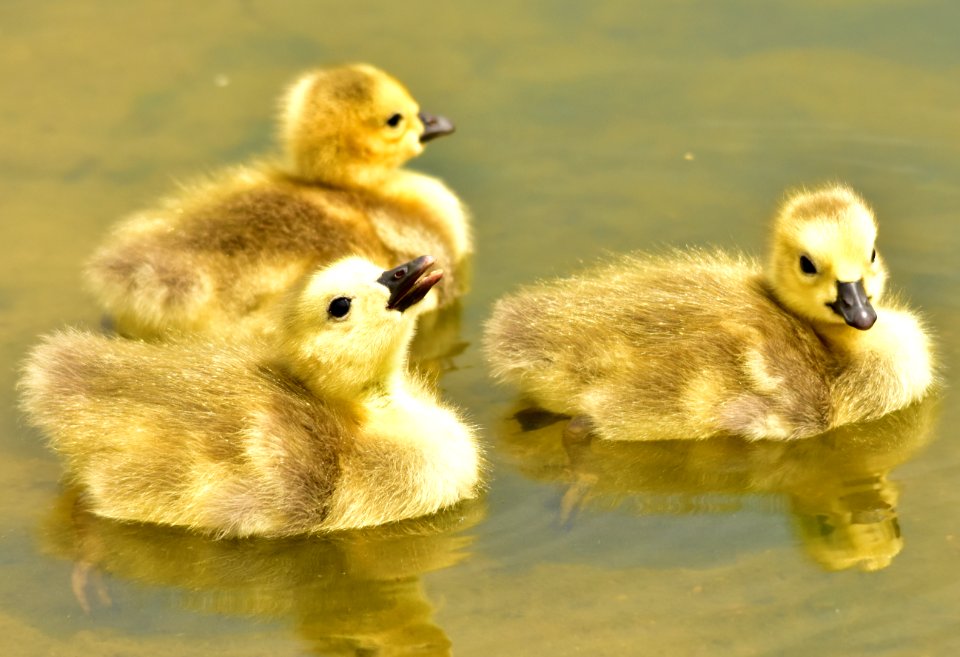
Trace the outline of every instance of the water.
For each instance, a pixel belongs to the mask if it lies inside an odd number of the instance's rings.
[[[2,368],[0,424],[0,646],[4,655],[309,654],[603,655],[954,655],[960,648],[960,546],[956,388],[960,317],[956,207],[960,206],[960,49],[956,37],[960,8],[951,2],[686,2],[288,3],[206,2],[184,11],[169,3],[5,3],[0,9],[0,180],[0,312]],[[485,500],[425,523],[319,540],[211,543],[176,531],[123,526],[70,512],[70,492],[59,487],[60,465],[15,410],[15,365],[38,335],[65,324],[95,325],[99,315],[79,285],[78,268],[114,221],[197,175],[270,150],[274,97],[297,72],[319,64],[356,60],[374,62],[406,82],[425,108],[457,119],[458,134],[433,144],[415,166],[444,178],[474,210],[478,249],[473,286],[460,318],[467,347],[441,381],[446,394],[482,427],[492,466]],[[693,243],[762,250],[766,223],[786,188],[827,180],[848,181],[874,205],[892,281],[934,326],[946,389],[942,399],[880,424],[801,445],[749,447],[737,442],[619,446],[569,454],[561,450],[555,424],[520,435],[513,392],[490,384],[477,345],[492,300],[524,281],[568,272],[609,252]]]

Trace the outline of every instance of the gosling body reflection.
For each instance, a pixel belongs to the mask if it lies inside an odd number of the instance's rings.
[[[473,538],[469,530],[485,516],[482,504],[469,501],[432,516],[377,528],[350,531],[318,537],[276,539],[212,540],[180,529],[119,522],[97,516],[86,508],[81,490],[66,490],[42,530],[44,550],[75,562],[74,585],[79,604],[95,612],[103,606],[125,604],[122,581],[174,591],[184,607],[205,613],[291,623],[312,655],[424,655],[439,657],[451,654],[451,643],[444,630],[433,621],[434,606],[424,591],[421,575],[453,566],[468,556]]]
[[[473,249],[468,216],[458,198],[438,179],[403,168],[404,163],[422,152],[425,142],[454,130],[450,121],[424,113],[402,84],[382,71],[366,64],[311,71],[297,80],[283,98],[279,123],[284,157],[232,169],[184,188],[179,194],[120,223],[87,264],[87,284],[122,334],[150,339],[185,332],[211,333],[216,336],[274,332],[272,311],[287,289],[306,273],[349,255],[360,255],[384,269],[427,252],[435,256],[447,274],[417,312],[452,303],[466,289],[467,260]]]
[[[576,522],[577,514],[586,510],[628,509],[639,515],[671,515],[733,513],[745,507],[748,499],[764,498],[766,510],[789,511],[806,552],[824,568],[876,570],[886,567],[903,547],[897,512],[898,488],[889,476],[891,470],[906,461],[929,442],[936,417],[937,399],[928,399],[872,422],[848,425],[804,441],[750,441],[734,436],[720,436],[708,441],[607,441],[595,439],[587,432],[568,431],[569,419],[524,407],[502,424],[501,443],[522,473],[537,480],[558,481],[566,487],[558,511],[562,522]]]
[[[833,186],[792,196],[774,221],[768,267],[743,256],[693,250],[659,257],[631,256],[579,276],[530,286],[498,302],[485,330],[485,347],[495,377],[515,384],[547,410],[586,418],[600,438],[619,440],[702,438],[726,432],[754,439],[792,439],[811,436],[844,424],[876,418],[917,401],[927,393],[934,381],[928,336],[917,317],[896,300],[883,300],[886,272],[876,249],[877,222],[862,200],[846,187]]]

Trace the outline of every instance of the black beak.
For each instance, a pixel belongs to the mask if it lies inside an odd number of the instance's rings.
[[[439,269],[426,273],[435,263],[433,256],[425,255],[385,272],[378,278],[378,282],[387,287],[390,292],[387,309],[403,311],[422,300],[429,291],[443,276],[443,271]]]
[[[429,114],[421,111],[418,115],[424,126],[424,130],[420,137],[420,142],[424,143],[438,137],[452,133],[456,130],[454,124],[448,119],[442,116]]]
[[[836,313],[842,316],[844,320],[849,326],[862,330],[870,329],[874,324],[877,318],[876,312],[868,300],[862,280],[854,282],[837,282],[837,300],[829,305]]]

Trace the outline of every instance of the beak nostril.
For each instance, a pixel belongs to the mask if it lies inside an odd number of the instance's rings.
[[[442,270],[437,269],[428,273],[435,263],[435,259],[431,256],[422,256],[410,262],[385,272],[376,281],[385,286],[390,293],[386,308],[390,310],[397,310],[401,312],[422,300],[429,291],[442,277]]]
[[[445,117],[424,112],[420,112],[418,116],[424,127],[424,130],[420,138],[421,142],[429,141],[440,136],[452,133],[455,129],[453,123]]]
[[[874,324],[877,318],[876,312],[871,305],[863,285],[863,280],[853,282],[837,281],[837,297],[835,301],[827,304],[834,312],[841,316],[848,325],[861,330],[867,330]]]

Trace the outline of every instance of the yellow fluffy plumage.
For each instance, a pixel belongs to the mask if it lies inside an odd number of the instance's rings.
[[[928,336],[917,317],[897,301],[881,300],[887,275],[875,248],[877,227],[871,210],[846,186],[829,186],[792,195],[774,221],[767,268],[744,256],[697,250],[654,257],[634,255],[579,276],[531,286],[498,302],[485,330],[486,351],[496,377],[515,383],[545,409],[585,417],[598,435],[611,439],[701,438],[723,432],[754,438],[789,439],[813,435],[847,423],[876,418],[922,398],[934,381]]]
[[[476,494],[480,458],[473,431],[406,370],[406,353],[416,319],[408,311],[442,276],[425,256],[386,273],[367,261],[350,257],[315,273],[291,291],[277,322],[280,328],[273,338],[244,341],[178,341],[154,344],[70,330],[49,336],[28,358],[21,383],[22,403],[31,422],[48,433],[53,448],[65,458],[68,476],[82,489],[92,511],[105,517],[184,526],[219,536],[280,535],[377,525],[434,512]]]
[[[284,152],[282,159],[239,167],[187,187],[158,206],[138,213],[119,224],[86,266],[87,285],[124,335],[149,338],[185,332],[205,332],[213,334],[270,333],[272,309],[294,282],[317,267],[351,254],[361,256],[385,268],[427,252],[433,254],[448,274],[420,310],[449,304],[464,291],[464,266],[472,248],[468,217],[458,198],[440,180],[401,167],[421,152],[427,140],[453,131],[450,121],[424,113],[400,82],[376,68],[364,64],[312,71],[299,78],[282,98],[279,130]]]

